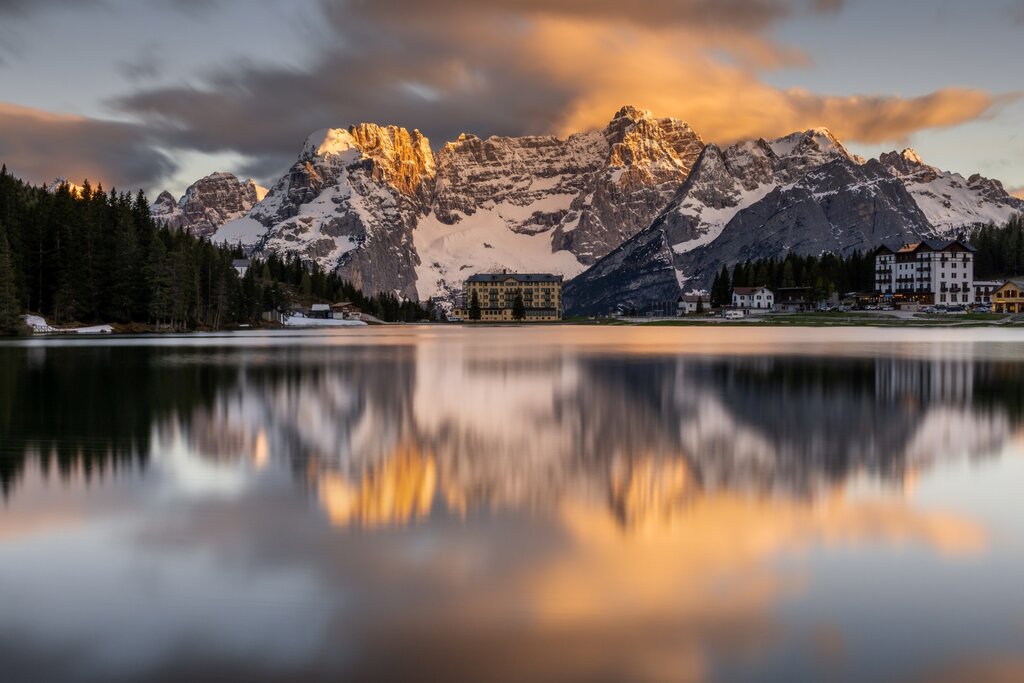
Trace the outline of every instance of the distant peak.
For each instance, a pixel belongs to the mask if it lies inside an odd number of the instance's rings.
[[[356,147],[352,136],[346,128],[328,128],[316,131],[308,137],[304,145],[304,155],[323,157],[337,155]]]
[[[64,177],[55,177],[47,186],[51,192],[55,192],[63,186],[67,186],[70,193],[74,195],[82,194],[82,187]]]
[[[213,172],[205,177],[204,180],[226,180],[237,181],[238,179],[235,175],[229,172]]]
[[[826,127],[815,127],[806,131],[805,135],[817,137],[825,137],[831,139],[837,139],[830,129]]]
[[[764,141],[778,157],[787,157],[795,154],[801,156],[820,153],[830,156],[839,156],[855,160],[860,158],[851,155],[838,138],[827,127],[814,127],[801,132],[795,132],[780,138]]]
[[[246,184],[250,185],[254,190],[256,195],[257,201],[262,201],[269,191],[268,188],[262,186],[257,183],[251,178],[246,180]]]
[[[910,148],[907,148],[902,151],[901,156],[907,161],[915,164],[924,165],[924,161],[914,149]]]
[[[635,107],[630,105],[627,105],[620,108],[613,117],[613,121],[624,118],[635,120],[647,118],[653,118],[653,114],[648,110]]]

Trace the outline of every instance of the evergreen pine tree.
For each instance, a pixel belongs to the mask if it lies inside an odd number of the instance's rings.
[[[6,230],[0,224],[0,334],[16,334],[20,326],[21,305],[16,290],[16,275],[11,256]]]
[[[481,320],[481,309],[477,292],[475,290],[471,296],[471,300],[469,310],[469,316],[470,320]]]
[[[514,320],[521,320],[525,319],[526,313],[523,297],[521,293],[517,291],[512,308],[512,316]]]
[[[146,278],[149,295],[148,316],[150,321],[159,325],[170,319],[172,311],[172,294],[173,274],[167,258],[167,252],[162,239],[158,237],[151,242],[146,265]]]
[[[718,307],[731,305],[732,285],[727,265],[723,264],[721,271],[715,282],[712,292],[712,307]]]
[[[783,268],[782,283],[782,287],[796,287],[792,261],[787,259]]]

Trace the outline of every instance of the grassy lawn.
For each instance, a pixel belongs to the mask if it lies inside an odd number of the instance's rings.
[[[694,319],[662,320],[647,322],[631,323],[646,326],[689,326],[712,325],[747,326],[807,326],[811,327],[830,326],[933,327],[938,326],[986,326],[1002,320],[1007,317],[1000,314],[948,314],[918,315],[912,318],[900,318],[882,313],[858,313],[824,312],[775,315],[744,320]]]
[[[689,317],[675,319],[641,320],[625,320],[613,318],[591,318],[584,316],[571,316],[560,321],[566,324],[612,326],[677,327],[706,326],[806,326],[810,327],[833,326],[935,327],[940,326],[985,326],[1000,322],[1014,326],[1024,325],[1024,319],[1007,320],[1007,315],[994,313],[934,314],[919,313],[909,318],[901,318],[887,312],[819,312],[807,313],[782,314],[736,320],[730,320]]]
[[[997,313],[966,313],[962,314],[916,314],[914,319],[934,321],[995,321],[1004,319],[1008,315]]]

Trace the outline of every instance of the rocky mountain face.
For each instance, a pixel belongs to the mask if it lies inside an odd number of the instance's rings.
[[[215,238],[225,243],[239,242],[258,253],[291,253],[338,271],[368,292],[390,291],[422,299],[460,287],[467,271],[507,268],[575,275],[649,224],[674,195],[704,147],[698,135],[682,121],[654,118],[650,113],[627,107],[619,111],[606,129],[560,138],[545,136],[479,138],[465,134],[433,154],[426,138],[416,131],[367,124],[317,133],[308,140],[298,161],[247,216],[222,226]]]
[[[866,161],[849,153],[827,129],[815,129],[774,140],[747,141],[724,149],[708,144],[678,195],[648,227],[566,285],[565,309],[577,313],[605,313],[620,305],[642,306],[653,301],[675,300],[681,290],[706,289],[723,263],[783,255],[791,251],[804,254],[871,248],[884,241],[909,241],[925,236],[946,236],[977,222],[1002,222],[1024,207],[1024,203],[1009,196],[998,182],[974,176],[969,179],[926,166],[912,150]]]
[[[336,271],[368,292],[392,291],[407,297],[416,297],[415,267],[419,264],[411,235],[433,192],[435,171],[433,154],[427,139],[417,131],[365,124],[347,129],[328,129],[310,135],[297,162],[270,190],[264,200],[243,219],[225,225],[216,235],[217,241],[239,242],[259,253],[291,254]]]
[[[1002,223],[1016,211],[1020,211],[1024,205],[1018,198],[1009,195],[1000,182],[974,174],[967,178],[927,165],[913,149],[906,149],[901,153],[891,152],[880,155],[879,161],[891,175],[901,180],[931,224],[939,230],[955,229],[967,223]]]
[[[706,145],[686,123],[624,106],[603,129],[568,136],[478,137],[467,133],[435,150],[419,131],[371,124],[319,131],[307,140],[296,162],[260,201],[256,186],[219,173],[197,182],[179,202],[165,192],[153,205],[153,213],[169,225],[210,235],[219,242],[242,245],[254,254],[290,254],[335,271],[368,292],[391,292],[421,299],[457,291],[468,274],[502,269],[560,273],[570,279],[564,299],[569,312],[604,313],[617,306],[675,299],[679,291],[706,288],[723,263],[796,252],[811,253],[870,248],[882,241],[949,235],[978,222],[1002,222],[1024,207],[995,181],[975,175],[967,178],[926,165],[912,149],[867,161],[852,154],[825,128],[814,129],[771,140],[759,139],[725,147]]]
[[[190,185],[181,199],[177,200],[167,191],[162,192],[150,206],[151,213],[157,220],[174,229],[183,229],[201,237],[211,236],[225,223],[245,216],[266,194],[266,190],[251,180],[241,181],[231,173],[214,173]]]

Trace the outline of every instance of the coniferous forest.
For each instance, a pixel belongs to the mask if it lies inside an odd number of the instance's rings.
[[[1024,274],[1024,216],[1019,214],[1009,220],[1005,226],[988,225],[977,228],[969,236],[969,241],[976,248],[974,274],[976,279],[996,279],[1014,277]]]
[[[874,256],[869,252],[855,251],[845,257],[828,252],[818,256],[802,256],[791,253],[780,259],[770,258],[734,264],[731,274],[725,265],[715,279],[710,294],[712,306],[721,306],[730,304],[732,287],[757,286],[766,286],[774,291],[788,287],[810,287],[818,300],[824,300],[833,292],[871,291],[874,287]]]
[[[811,287],[820,301],[833,292],[866,292],[874,289],[874,257],[872,253],[856,251],[846,256],[826,252],[820,256],[799,256],[791,253],[781,259],[762,259],[735,264],[731,272],[725,265],[715,279],[710,294],[711,303],[716,306],[727,305],[731,302],[731,287],[764,285],[773,290],[788,287]],[[1024,275],[1024,217],[1018,214],[1001,227],[993,224],[977,226],[965,238],[976,248],[974,274],[976,279],[997,279]]]
[[[351,300],[368,313],[389,321],[413,321],[428,315],[417,302],[403,301],[390,294],[368,296],[334,274],[298,261],[274,256],[254,262],[242,278],[232,266],[232,261],[243,256],[240,249],[215,245],[206,240],[160,226],[152,218],[143,192],[132,195],[84,185],[79,192],[66,185],[55,188],[32,187],[8,173],[5,166],[0,172],[0,333],[18,332],[22,313],[30,311],[57,323],[106,323],[137,324],[168,330],[221,329],[244,324],[259,324],[263,311],[282,309],[296,302]]]

